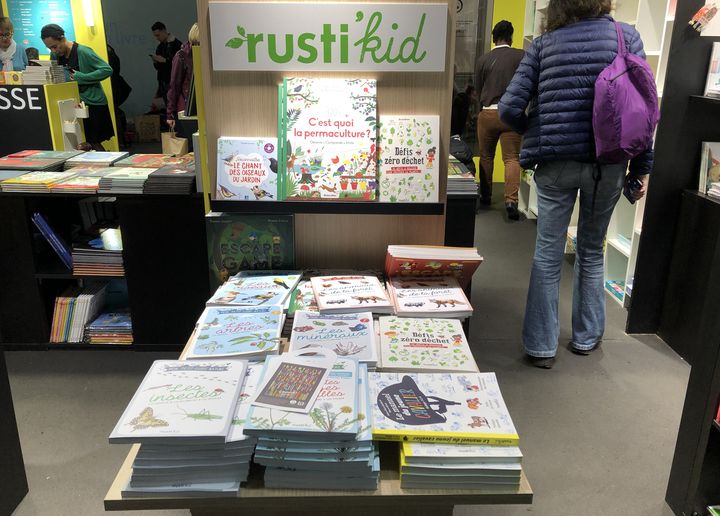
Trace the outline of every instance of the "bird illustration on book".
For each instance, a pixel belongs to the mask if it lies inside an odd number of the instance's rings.
[[[476,392],[480,390],[478,385],[474,385],[468,380],[466,376],[460,376],[459,375],[458,380],[463,386],[465,390],[465,391]]]
[[[275,278],[274,280],[273,278],[273,283],[284,288],[289,290],[289,287],[282,278]]]
[[[227,199],[234,197],[236,197],[236,194],[221,185],[218,185],[219,194],[223,197]]]
[[[133,431],[156,427],[165,427],[170,425],[167,421],[154,417],[154,413],[152,407],[145,407],[138,416],[132,419],[129,423],[133,428]]]
[[[256,301],[260,301],[259,305],[273,298],[275,294],[271,292],[267,292],[262,294],[258,294],[241,299],[241,302]]]
[[[220,326],[219,320],[217,317],[211,321],[206,323],[202,326],[201,331],[204,330],[211,328]]]
[[[215,302],[220,303],[230,303],[234,302],[236,298],[240,295],[240,292],[236,291],[228,291],[226,294],[219,298],[215,300]]]
[[[223,346],[219,344],[219,343],[215,341],[210,341],[212,342],[204,343],[202,344],[197,346],[198,349],[206,350],[208,354],[212,354],[219,349],[221,349]]]
[[[358,323],[358,324],[354,326],[349,328],[351,331],[356,332],[363,331],[361,330],[367,329],[367,326],[364,324]]]
[[[178,406],[178,409],[184,413],[186,419],[191,419],[195,421],[207,421],[220,420],[224,417],[220,415],[211,414],[207,409],[200,410],[199,412],[189,413],[182,408]]]
[[[257,201],[266,197],[270,198],[274,198],[274,196],[268,192],[258,186],[252,186],[251,190]]]

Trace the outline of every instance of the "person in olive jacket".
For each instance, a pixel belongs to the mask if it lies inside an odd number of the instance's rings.
[[[80,99],[87,105],[89,112],[89,117],[84,120],[84,129],[86,142],[94,150],[105,150],[102,143],[115,136],[114,126],[109,109],[107,99],[101,85],[101,81],[112,76],[112,69],[109,64],[102,60],[91,48],[66,39],[64,29],[57,24],[50,24],[43,27],[41,31],[41,37],[44,43],[51,52],[51,59],[55,60],[65,68],[67,78],[78,83]]]

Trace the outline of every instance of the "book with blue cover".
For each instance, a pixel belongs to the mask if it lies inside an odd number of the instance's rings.
[[[207,306],[256,306],[285,305],[301,277],[301,272],[291,274],[285,274],[241,276],[237,275],[229,279],[225,284],[221,285],[207,303]]]
[[[34,213],[31,219],[32,221],[51,246],[63,263],[68,269],[72,269],[72,257],[70,249],[51,227],[40,213]]]
[[[223,200],[273,201],[278,199],[278,184],[277,138],[270,137],[262,138],[238,137],[219,137],[218,141],[217,158],[217,184],[216,199]]]
[[[279,306],[262,306],[260,307],[207,307],[198,321],[196,330],[192,336],[187,357],[187,359],[236,356],[250,359],[263,357],[269,354],[276,354],[279,348],[280,336],[284,322],[283,309]]]

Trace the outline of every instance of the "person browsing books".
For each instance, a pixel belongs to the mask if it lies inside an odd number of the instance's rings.
[[[520,165],[518,159],[521,138],[519,134],[502,122],[498,115],[498,101],[504,93],[524,55],[523,50],[511,48],[514,29],[510,21],[502,20],[494,26],[492,33],[494,49],[479,58],[476,68],[476,87],[480,109],[477,121],[477,130],[480,158],[480,181],[481,205],[491,205],[493,171],[495,155],[498,141],[501,145],[503,161],[505,165],[505,205],[509,218],[519,220],[518,205],[518,193],[520,178]]]
[[[9,17],[0,17],[0,71],[6,72],[15,71],[23,71],[29,63],[24,46],[13,39],[14,31],[14,27]]]
[[[188,35],[188,41],[183,43],[180,49],[173,58],[172,65],[172,69],[167,97],[167,122],[170,129],[174,131],[178,112],[186,110],[186,103],[189,92],[191,79],[193,75],[193,64],[192,47],[200,44],[199,31],[198,23],[194,23],[190,29]]]
[[[50,24],[43,27],[41,31],[41,38],[51,53],[51,59],[55,60],[65,68],[68,78],[78,83],[80,99],[87,105],[89,112],[89,117],[84,120],[84,129],[86,141],[93,150],[105,150],[101,143],[115,137],[115,130],[108,106],[108,102],[100,82],[112,75],[112,69],[109,64],[102,60],[91,48],[66,39],[64,29],[57,24]]]
[[[524,135],[519,163],[526,168],[536,167],[534,177],[538,198],[537,236],[522,334],[524,349],[533,365],[544,368],[553,367],[558,345],[559,332],[558,304],[561,269],[568,226],[578,194],[580,199],[572,315],[572,338],[569,349],[577,354],[587,355],[597,348],[603,336],[605,324],[604,264],[604,243],[610,219],[625,182],[637,177],[641,185],[632,195],[637,200],[644,195],[653,160],[652,144],[629,162],[630,174],[626,177],[627,163],[597,164],[593,126],[594,85],[598,76],[616,57],[618,50],[618,32],[610,13],[612,0],[550,0],[547,13],[547,32],[533,41],[499,104],[500,120]],[[639,34],[631,25],[619,24],[628,52],[644,58],[643,45]]]

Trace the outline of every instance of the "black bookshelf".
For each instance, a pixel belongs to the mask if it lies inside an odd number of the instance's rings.
[[[236,213],[268,213],[343,214],[376,215],[443,215],[445,208],[444,203],[401,203],[367,202],[317,201],[280,201],[276,202],[254,201],[237,201],[211,200],[212,211]]]
[[[712,427],[713,425],[713,428],[719,432],[720,432],[720,424],[717,420],[713,420]]]

